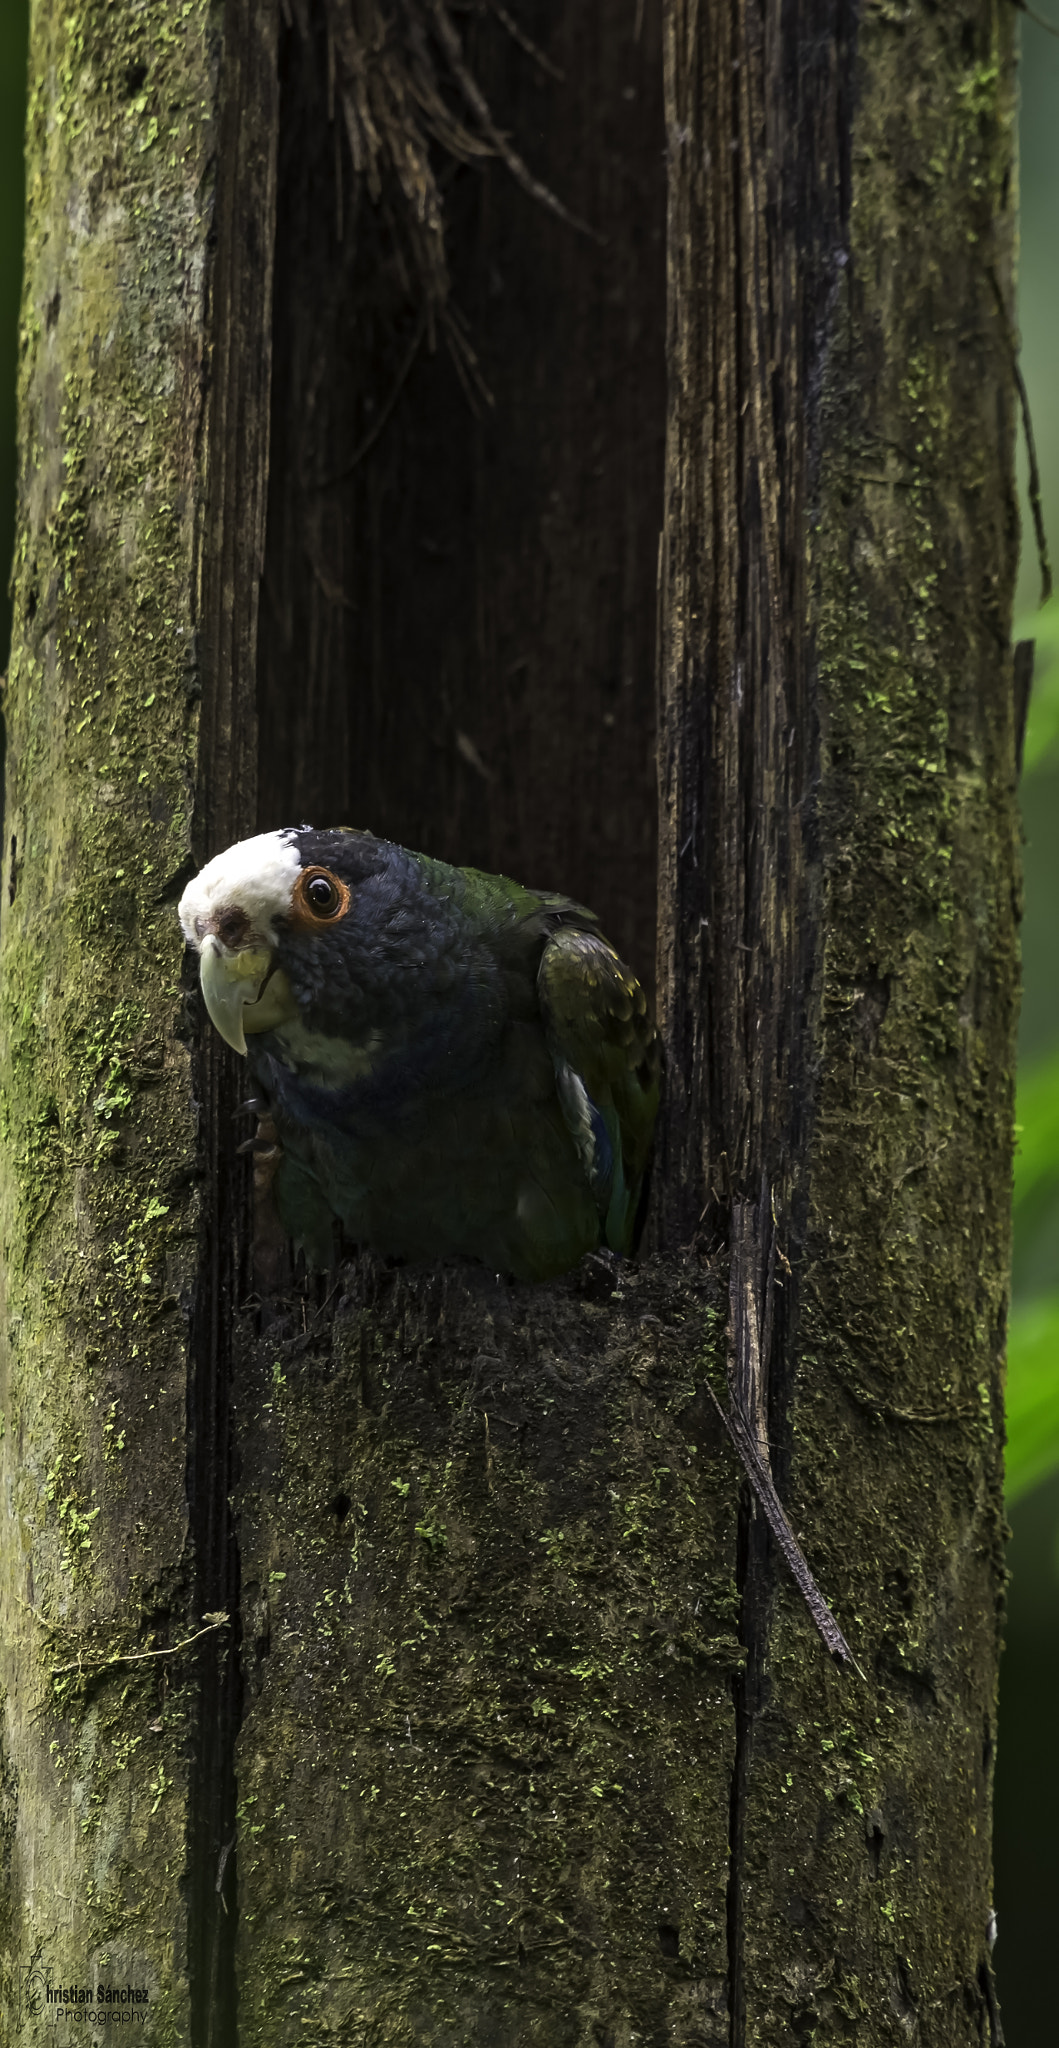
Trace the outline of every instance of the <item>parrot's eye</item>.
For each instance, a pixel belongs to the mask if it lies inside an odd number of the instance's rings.
[[[306,898],[309,905],[318,916],[330,916],[338,905],[338,892],[333,882],[327,877],[320,875],[309,880],[306,885]]]
[[[347,886],[327,870],[321,867],[305,869],[295,887],[293,907],[296,921],[300,923],[333,921],[342,916],[349,907],[350,893]]]

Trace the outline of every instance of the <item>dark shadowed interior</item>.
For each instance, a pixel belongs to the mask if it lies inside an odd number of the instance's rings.
[[[330,110],[326,42],[284,31],[269,496],[259,642],[258,826],[354,824],[454,861],[497,870],[586,900],[643,979],[653,980],[655,919],[655,596],[664,448],[665,172],[658,12],[600,4],[557,18],[540,5],[519,14],[548,68],[484,12],[467,30],[468,57],[496,118],[538,177],[594,234],[579,232],[522,189],[497,159],[444,166],[453,315],[478,364],[458,374],[450,340],[430,333],[387,206],[354,199],[344,126]]]

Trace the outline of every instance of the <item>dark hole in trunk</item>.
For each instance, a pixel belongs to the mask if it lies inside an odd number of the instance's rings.
[[[230,551],[217,554],[207,650],[214,764],[199,824],[202,859],[245,831],[301,822],[360,825],[419,849],[567,892],[589,904],[644,982],[653,987],[656,918],[655,611],[665,425],[665,173],[660,11],[653,0],[585,0],[557,21],[539,0],[519,0],[518,25],[564,74],[552,78],[492,15],[457,16],[469,63],[494,115],[538,176],[600,239],[581,236],[521,190],[501,162],[442,165],[453,306],[493,400],[470,403],[440,332],[432,349],[415,280],[402,266],[389,195],[355,194],[341,110],[330,105],[322,9],[310,8],[310,35],[283,28],[267,513],[257,647],[257,813],[230,830],[245,774],[240,651],[249,641],[247,591],[223,586]],[[227,1367],[265,1332],[331,1315],[337,1290],[306,1278],[260,1205],[250,1227],[250,1161],[236,1158],[232,1062],[207,1045],[203,1091],[220,1158],[209,1234],[216,1253],[200,1316],[193,1472],[202,1605],[240,1611],[240,1560],[228,1511],[238,1452],[228,1438]],[[243,1707],[238,1654],[267,1655],[268,1634],[232,1635],[230,1653],[204,1687],[204,1736],[194,1763],[197,1844],[191,1904],[195,2038],[205,2048],[236,2035],[235,1743]],[[236,200],[221,220],[237,322],[240,284],[261,265],[253,132],[233,119],[227,144]],[[252,359],[223,388],[217,427],[231,453],[227,481],[257,455]],[[252,476],[243,531],[237,492],[226,509],[240,565],[252,556]],[[239,29],[253,91],[270,81],[268,37],[257,41]],[[358,1357],[364,1407],[381,1404],[368,1351]],[[332,1494],[333,1528],[346,1522],[349,1499]]]
[[[661,515],[665,400],[665,173],[659,11],[595,0],[558,21],[541,5],[521,9],[518,21],[564,74],[551,77],[488,15],[466,29],[468,55],[497,120],[542,180],[605,239],[581,236],[521,190],[501,163],[444,166],[452,298],[494,402],[469,401],[441,334],[431,350],[413,282],[403,275],[386,209],[354,195],[345,132],[329,112],[325,46],[288,29],[284,37],[269,498],[259,643],[259,828],[294,822],[361,825],[413,847],[565,891],[589,903],[639,974],[653,984],[656,869],[654,729],[655,584]]]

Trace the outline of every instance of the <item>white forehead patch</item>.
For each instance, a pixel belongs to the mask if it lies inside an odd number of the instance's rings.
[[[209,862],[186,887],[177,910],[186,940],[197,947],[208,921],[227,908],[238,907],[245,912],[257,937],[270,937],[274,920],[289,913],[293,888],[301,868],[292,830],[280,830],[259,835],[234,844]]]

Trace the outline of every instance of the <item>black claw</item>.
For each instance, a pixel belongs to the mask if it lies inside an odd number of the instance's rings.
[[[244,1115],[251,1114],[260,1116],[266,1113],[267,1105],[258,1098],[250,1098],[241,1104],[232,1114],[232,1120],[236,1121]]]

